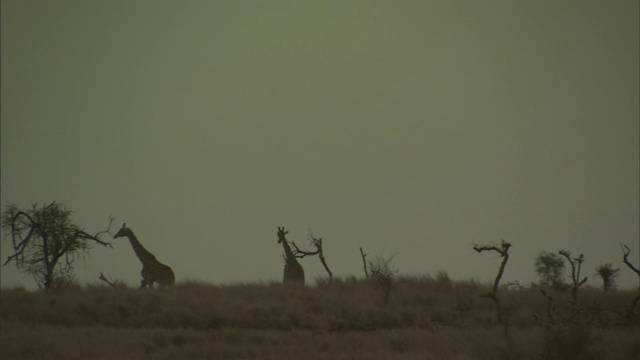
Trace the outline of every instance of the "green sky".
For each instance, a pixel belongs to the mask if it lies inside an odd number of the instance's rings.
[[[149,250],[175,270],[177,280],[199,280],[217,283],[281,279],[283,262],[275,231],[281,225],[290,230],[290,239],[305,245],[307,229],[324,238],[326,259],[336,276],[361,275],[359,246],[372,255],[396,255],[393,261],[402,274],[433,274],[442,269],[455,278],[491,280],[499,261],[493,256],[474,254],[472,244],[508,240],[514,244],[505,280],[534,281],[533,258],[541,251],[569,250],[586,254],[587,275],[593,277],[595,266],[612,261],[622,268],[619,241],[639,249],[639,8],[637,1],[487,1],[6,1],[1,2],[1,206],[58,200],[73,208],[76,222],[95,232],[105,225],[109,214],[130,226]],[[97,282],[98,272],[137,285],[140,267],[129,245],[118,239],[112,249],[95,248],[76,272],[80,282]],[[33,281],[4,266],[1,286],[33,285]],[[311,281],[324,273],[317,258],[301,261]],[[620,279],[627,287],[637,282],[625,268]],[[2,258],[11,253],[8,241],[2,241]]]

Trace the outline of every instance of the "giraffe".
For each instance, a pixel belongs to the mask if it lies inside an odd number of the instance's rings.
[[[174,273],[170,267],[159,262],[153,254],[146,250],[138,240],[131,229],[127,228],[125,223],[113,238],[126,237],[128,238],[136,255],[142,264],[143,267],[141,273],[142,278],[140,288],[153,287],[154,282],[156,282],[161,286],[173,285],[175,281]]]
[[[285,237],[285,235],[289,232],[284,230],[284,227],[278,227],[278,243],[282,243],[285,253],[285,263],[284,270],[283,283],[288,284],[295,284],[304,285],[304,271],[302,267],[298,262],[291,249]]]

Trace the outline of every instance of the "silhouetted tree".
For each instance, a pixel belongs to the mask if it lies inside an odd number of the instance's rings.
[[[620,244],[623,252],[623,261],[638,277],[640,280],[640,267],[636,268],[628,259],[631,250],[628,246],[624,244]],[[637,305],[640,301],[640,287],[637,289],[639,290],[638,294],[634,299],[631,304],[627,312],[626,317],[629,318],[633,318],[635,315],[634,310]]]
[[[73,264],[77,257],[88,251],[91,247],[88,239],[104,246],[112,245],[98,239],[98,234],[109,232],[109,228],[92,236],[77,225],[72,223],[71,219],[72,211],[65,206],[56,202],[41,206],[34,204],[29,209],[23,210],[14,205],[7,206],[1,221],[6,238],[10,236],[15,253],[7,258],[3,266],[13,261],[18,269],[32,275],[40,288],[48,289],[69,282],[73,279]],[[113,219],[110,219],[109,226],[110,226]]]
[[[553,253],[546,252],[542,251],[535,259],[535,271],[539,276],[541,284],[552,286],[557,288],[563,285],[562,275],[563,273],[565,264],[561,257]]]
[[[369,279],[369,274],[367,266],[366,257],[369,254],[365,254],[363,251],[362,247],[360,247],[360,253],[362,258],[365,275],[366,279]]]
[[[615,287],[615,280],[618,276],[620,271],[619,267],[614,269],[612,263],[606,263],[596,268],[596,275],[602,279],[603,283],[603,290],[606,292],[611,288]]]
[[[578,291],[579,287],[583,285],[587,281],[587,277],[580,279],[581,266],[585,259],[583,254],[580,254],[577,258],[572,258],[570,252],[566,250],[562,250],[558,253],[565,257],[570,264],[572,271],[571,275],[572,285],[571,290],[572,296],[572,300],[573,304],[577,304],[578,295]]]
[[[472,248],[479,253],[486,251],[495,251],[500,254],[503,259],[500,266],[493,284],[492,290],[490,293],[479,295],[482,297],[486,297],[490,299],[495,303],[496,307],[496,311],[497,317],[499,322],[505,324],[505,320],[504,318],[503,311],[500,305],[500,300],[497,294],[500,282],[507,264],[509,257],[508,251],[512,245],[502,239],[500,247],[494,246],[480,246],[476,245]]]
[[[383,293],[384,300],[384,304],[388,304],[390,295],[394,285],[396,273],[399,271],[391,265],[394,255],[387,258],[381,256],[377,256],[374,261],[370,261],[368,265],[371,279],[373,279]]]
[[[328,274],[331,280],[333,277],[332,273],[327,264],[324,256],[322,244],[323,244],[323,238],[315,238],[312,233],[311,228],[308,231],[307,237],[312,246],[316,247],[316,251],[307,251],[299,249],[295,242],[291,242],[293,254],[298,258],[304,258],[305,256],[309,256],[318,255],[321,262]]]

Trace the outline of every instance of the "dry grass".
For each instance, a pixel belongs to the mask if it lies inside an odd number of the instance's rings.
[[[555,326],[542,326],[534,320],[534,313],[546,320],[547,301],[536,288],[502,291],[500,295],[508,316],[508,324],[504,326],[496,322],[494,303],[477,295],[489,291],[489,285],[472,282],[453,282],[444,273],[434,277],[401,277],[393,288],[388,305],[373,282],[355,279],[319,281],[317,285],[299,288],[273,284],[240,284],[220,286],[202,283],[182,283],[170,288],[141,290],[124,287],[93,286],[42,293],[15,289],[0,291],[0,359],[49,359],[163,359],[186,358],[209,359],[581,359],[640,359],[640,323],[636,320],[627,320],[622,316],[635,296],[635,291],[614,291],[606,293],[590,288],[581,289],[579,310],[582,315],[571,321],[557,321]],[[572,314],[577,311],[568,303],[570,293],[552,293],[560,314]]]

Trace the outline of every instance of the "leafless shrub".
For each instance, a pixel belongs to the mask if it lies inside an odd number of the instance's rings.
[[[572,258],[570,252],[566,250],[562,250],[558,253],[565,257],[569,263],[572,270],[571,274],[572,286],[571,285],[572,303],[577,306],[578,296],[578,290],[581,286],[585,284],[588,278],[586,277],[580,279],[581,266],[585,259],[583,254],[580,254],[577,258]]]
[[[374,260],[369,262],[369,269],[371,277],[375,282],[383,294],[384,304],[388,304],[390,295],[394,285],[396,275],[398,271],[391,263],[393,259],[394,255],[387,258],[378,255]]]

